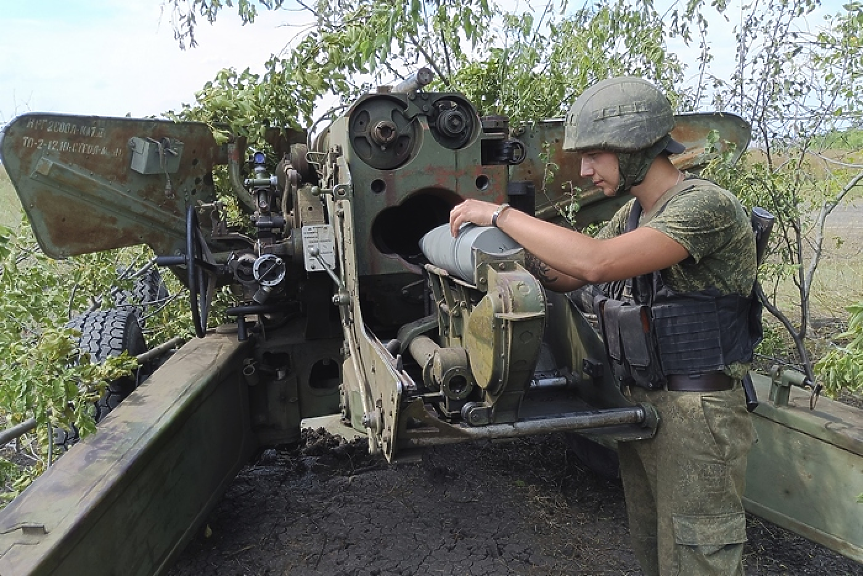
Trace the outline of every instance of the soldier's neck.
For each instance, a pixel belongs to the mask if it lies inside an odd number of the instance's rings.
[[[632,187],[632,193],[639,201],[644,212],[649,212],[660,198],[670,189],[682,181],[683,173],[675,167],[665,155],[660,155],[652,163],[643,181],[638,185]]]

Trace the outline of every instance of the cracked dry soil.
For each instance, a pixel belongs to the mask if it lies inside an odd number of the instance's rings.
[[[482,442],[426,449],[416,462],[388,465],[381,459],[369,457],[364,440],[349,442],[321,431],[305,430],[300,445],[265,451],[244,468],[207,520],[207,528],[194,538],[169,572],[170,576],[201,575],[287,576],[560,575],[641,575],[630,548],[621,483],[594,475],[569,451],[563,434],[499,442]],[[750,516],[745,554],[746,575],[863,575],[863,566],[774,525]]]

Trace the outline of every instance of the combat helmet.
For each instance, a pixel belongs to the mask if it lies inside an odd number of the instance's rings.
[[[565,126],[564,150],[606,150],[618,153],[621,179],[617,192],[628,192],[631,187],[642,182],[654,158],[663,151],[672,154],[683,152],[685,147],[672,139],[669,134],[674,126],[674,117],[670,102],[658,88],[649,82],[637,77],[617,77],[602,81],[589,88],[578,97],[566,117]]]

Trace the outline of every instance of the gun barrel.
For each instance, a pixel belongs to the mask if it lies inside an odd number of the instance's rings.
[[[433,79],[434,75],[431,69],[426,67],[422,67],[416,72],[412,74],[393,88],[393,93],[411,93],[431,83]]]

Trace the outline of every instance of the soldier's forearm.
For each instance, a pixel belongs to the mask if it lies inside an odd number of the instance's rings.
[[[531,253],[526,251],[525,264],[526,269],[538,279],[545,288],[558,292],[567,292],[578,288],[586,284],[585,282],[563,273],[551,267],[543,262]]]

